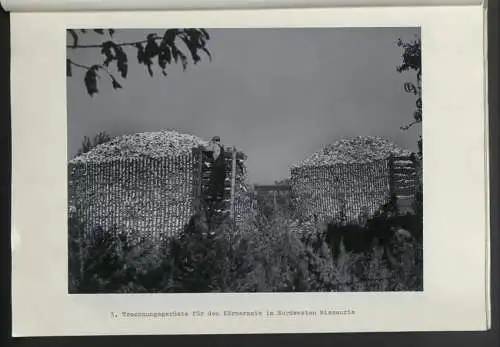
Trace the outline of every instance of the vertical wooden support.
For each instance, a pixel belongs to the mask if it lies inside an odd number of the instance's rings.
[[[396,194],[395,179],[395,172],[394,163],[395,159],[392,153],[389,157],[389,163],[388,161],[389,171],[389,199],[390,209],[393,210],[397,211],[398,203]]]
[[[273,190],[273,203],[274,211],[276,214],[277,208],[277,190]]]
[[[203,181],[202,183],[203,173],[203,153],[201,149],[197,150],[198,155],[198,159],[197,164],[198,168],[197,185],[197,193],[198,205],[202,198],[202,189]]]
[[[87,256],[86,251],[87,253],[87,246],[85,240],[85,234],[86,224],[80,224],[79,227],[78,239],[79,255],[79,280],[80,284],[84,281],[85,271],[85,263]],[[79,215],[78,221],[82,220]],[[81,205],[77,207],[78,209]]]
[[[340,221],[341,225],[346,225],[347,221],[347,212],[346,210],[347,206],[346,197],[344,192],[340,192],[338,195],[338,196],[340,200],[340,212],[339,210],[340,217]]]
[[[193,212],[197,212],[199,208],[202,197],[202,186],[203,164],[203,154],[200,148],[193,148],[192,152],[194,157],[193,178],[193,200],[192,202]]]
[[[235,202],[234,204],[235,196],[236,175],[236,165],[237,155],[236,157],[237,152],[235,147],[232,148],[232,152],[231,167],[232,167],[231,172],[231,192],[230,211],[230,215],[232,219],[234,219],[235,213]]]

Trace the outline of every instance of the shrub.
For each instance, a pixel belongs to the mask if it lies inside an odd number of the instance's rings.
[[[84,238],[84,226],[74,215],[69,218],[69,237],[68,244],[69,250],[68,265],[69,293],[104,293],[127,292],[145,292],[149,289],[140,284],[149,273],[154,263],[150,257],[154,254],[151,250],[152,245],[144,241],[140,244],[132,242],[123,231],[116,228],[104,229],[99,227],[91,231],[92,238]]]
[[[242,256],[245,266],[239,277],[233,290],[239,292],[255,292],[322,291],[335,290],[337,281],[334,277],[334,265],[331,252],[318,226],[311,223],[298,223],[285,213],[279,212],[268,218],[261,215],[253,220],[252,227],[248,233],[243,234],[240,243],[246,245]]]
[[[261,215],[253,221],[252,229],[243,235],[243,241],[246,246],[246,253],[243,260],[247,265],[248,273],[238,281],[236,289],[240,291],[251,292],[257,291],[261,292],[292,291],[305,285],[301,279],[301,274],[306,270],[303,256],[305,251],[303,245],[291,229],[287,221],[279,217],[275,217],[267,218]]]
[[[400,243],[396,243],[393,249],[393,263],[391,267],[392,273],[390,285],[390,290],[397,291],[423,291],[423,269],[422,246],[416,242],[402,242]]]
[[[170,274],[169,280],[165,281],[161,292],[220,292],[228,290],[234,265],[235,252],[231,244],[234,225],[227,217],[219,220],[209,219],[203,210],[193,215],[182,232],[177,238],[170,240],[163,254],[161,265],[163,271]]]
[[[80,148],[77,152],[75,156],[79,156],[88,152],[97,146],[101,144],[109,142],[112,138],[111,137],[108,133],[104,132],[98,132],[92,139],[86,136],[85,135]]]
[[[422,290],[423,290],[423,269],[421,240],[422,230],[422,215],[414,214],[399,215],[394,204],[390,201],[362,225],[352,224],[329,224],[325,232],[327,242],[331,248],[334,257],[336,278],[340,279],[338,283],[346,283],[345,287],[339,284],[337,290],[364,291]],[[402,229],[409,231],[412,236],[411,238],[399,237],[398,232]]]
[[[80,292],[87,293],[112,292],[120,291],[120,288],[127,284],[126,278],[127,272],[127,265],[124,260],[126,249],[122,253],[124,246],[124,238],[116,229],[106,230],[97,227],[93,232],[94,236],[92,240],[87,241],[85,246],[82,250],[83,254],[83,272],[80,284]]]
[[[267,217],[262,215],[254,216],[248,225],[241,231],[226,215],[212,220],[203,210],[193,216],[178,237],[166,241],[160,245],[155,245],[146,239],[135,243],[116,228],[95,230],[93,242],[81,243],[83,231],[81,223],[76,219],[71,220],[69,249],[70,292],[100,293],[119,292],[248,292],[359,291],[419,290],[423,289],[422,258],[421,245],[415,240],[388,238],[385,244],[364,241],[362,251],[333,244],[331,234],[342,232],[348,236],[359,235],[370,238],[375,233],[393,232],[393,228],[412,225],[415,229],[415,217],[411,215],[400,216],[382,211],[362,226],[344,225],[330,225],[308,222],[299,222],[282,210]],[[346,237],[342,246],[349,245],[350,240]]]
[[[82,243],[84,228],[83,224],[74,214],[70,212],[68,220],[68,289],[69,293],[74,293],[79,291],[80,284],[83,272],[83,267],[82,250],[84,246]]]

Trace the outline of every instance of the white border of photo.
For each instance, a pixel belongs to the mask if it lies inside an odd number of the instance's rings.
[[[12,132],[13,137],[12,178],[12,303],[14,336],[161,334],[283,333],[484,330],[489,326],[488,270],[488,204],[486,162],[485,70],[484,66],[483,11],[481,6],[462,7],[417,7],[218,11],[160,12],[16,13],[11,16],[12,54]],[[424,224],[424,292],[406,293],[274,293],[69,295],[67,273],[67,164],[66,43],[66,28],[163,28],[167,22],[169,27],[237,28],[250,27],[386,27],[421,26],[423,61]],[[266,312],[279,310],[348,311],[352,314],[275,316],[267,317]],[[222,312],[221,316],[201,317],[170,315],[173,311],[190,313],[195,310]],[[223,316],[224,310],[241,311],[262,311],[263,316]],[[137,312],[161,313],[157,316],[137,317]]]

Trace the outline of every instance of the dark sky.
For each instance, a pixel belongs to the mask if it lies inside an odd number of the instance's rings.
[[[213,56],[212,63],[207,59],[196,66],[190,65],[184,73],[180,66],[170,67],[167,79],[158,73],[152,79],[143,67],[131,61],[127,80],[123,81],[123,89],[115,91],[103,76],[99,95],[90,98],[83,85],[83,70],[77,69],[68,81],[68,157],[74,155],[84,136],[92,136],[98,132],[105,131],[113,135],[167,129],[175,129],[207,139],[219,134],[225,144],[237,147],[248,155],[247,164],[251,181],[261,183],[271,183],[288,175],[290,165],[303,159],[320,148],[341,138],[362,135],[383,136],[403,147],[415,150],[419,128],[404,132],[399,127],[411,121],[415,98],[403,91],[403,83],[414,75],[397,73],[396,66],[401,62],[401,49],[394,44],[398,38],[413,39],[421,32],[418,28],[296,28],[292,29],[208,29],[211,36],[208,46]],[[69,51],[69,56],[76,62],[87,65],[103,61],[98,48]],[[140,40],[153,30],[118,30],[114,37],[117,42]],[[101,39],[97,33],[81,38],[81,43],[98,43]],[[135,52],[132,48],[129,55],[135,59]]]

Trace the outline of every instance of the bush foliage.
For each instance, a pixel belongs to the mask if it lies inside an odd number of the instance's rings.
[[[272,214],[258,214],[242,232],[227,217],[214,222],[202,211],[195,214],[176,238],[167,240],[160,245],[152,245],[147,239],[135,243],[124,231],[114,228],[108,230],[94,229],[92,241],[82,242],[82,227],[76,218],[70,218],[69,263],[70,292],[90,293],[143,292],[177,293],[184,292],[287,292],[326,291],[408,291],[423,290],[423,275],[421,241],[421,214],[396,215],[386,208],[370,219],[363,226],[341,225],[307,222],[298,222],[282,210]],[[367,243],[363,251],[349,248],[349,238],[341,238],[341,244],[331,235],[353,235],[355,231],[368,236],[376,233],[378,242]],[[411,231],[412,239],[399,239],[390,231],[396,227]],[[386,239],[379,237],[386,231]]]

